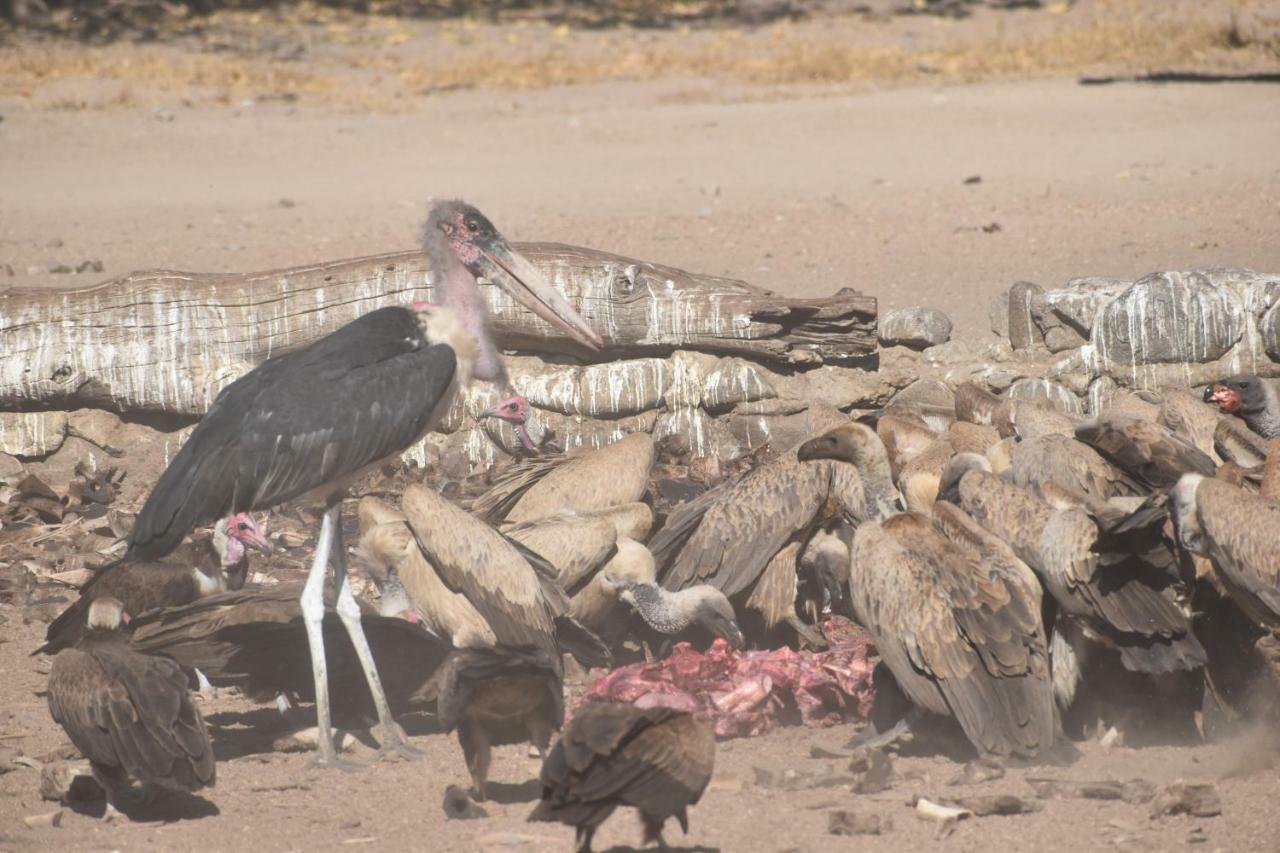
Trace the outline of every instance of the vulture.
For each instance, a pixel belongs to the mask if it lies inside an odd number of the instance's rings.
[[[135,778],[149,795],[156,788],[191,792],[215,783],[215,758],[205,723],[195,707],[182,670],[170,660],[136,653],[119,629],[126,616],[120,600],[102,595],[89,604],[86,629],[73,648],[65,649],[54,657],[48,681],[48,702],[52,718],[62,726],[77,749],[90,763],[93,775],[106,793],[106,821],[118,816],[117,806]]]
[[[1216,410],[1203,404],[1203,395],[1182,387],[1170,386],[1160,389],[1160,408],[1157,421],[1194,445],[1203,452],[1211,456],[1215,455],[1214,440],[1215,429],[1222,417]]]
[[[187,670],[198,669],[216,686],[235,686],[256,702],[269,702],[281,695],[314,701],[307,632],[300,602],[301,583],[287,583],[264,587],[251,587],[209,596],[187,605],[154,611],[132,621],[131,648],[142,654],[166,656]],[[394,714],[434,707],[434,676],[450,650],[447,642],[426,631],[423,626],[393,615],[378,615],[370,605],[360,601],[364,631],[380,667],[388,704]],[[329,597],[322,625],[327,652],[326,669],[334,716],[347,729],[366,727],[376,712],[358,657]]]
[[[686,588],[676,592],[669,591],[652,582],[639,582],[631,580],[616,580],[606,575],[603,582],[615,588],[621,600],[632,607],[648,627],[662,635],[677,638],[692,628],[703,628],[713,636],[724,638],[734,649],[744,649],[745,639],[737,623],[733,606],[721,591],[712,586],[704,584]]]
[[[1216,454],[1226,462],[1231,462],[1246,469],[1263,464],[1267,458],[1266,440],[1249,428],[1245,423],[1235,416],[1221,416],[1217,422],[1213,435],[1213,447]]]
[[[1155,421],[1120,415],[1108,415],[1081,423],[1075,430],[1075,437],[1091,447],[1143,487],[1149,490],[1172,488],[1182,474],[1190,472],[1212,477],[1216,467],[1214,460],[1190,442]]]
[[[572,653],[585,667],[608,665],[612,657],[597,636],[571,617],[569,600],[556,582],[556,569],[539,556],[426,486],[414,484],[402,496],[403,515],[369,497],[361,501],[362,536],[360,550],[384,578],[396,572],[409,602],[429,629],[450,641],[455,650],[440,668],[438,702],[447,732],[456,729],[478,797],[484,798],[491,746],[527,740],[543,751],[563,721],[563,652]]]
[[[83,630],[88,608],[96,598],[110,596],[120,601],[126,613],[134,617],[158,607],[178,606],[192,602],[200,597],[229,589],[238,589],[245,584],[248,566],[246,545],[270,554],[272,548],[261,528],[249,513],[240,513],[218,521],[208,542],[208,554],[189,566],[172,561],[143,561],[124,564],[107,572],[101,581],[86,584],[80,597],[51,623],[46,633],[46,643],[35,652],[52,654],[75,644]]]
[[[1224,379],[1207,387],[1204,393],[1204,401],[1215,403],[1223,414],[1236,415],[1243,419],[1251,430],[1264,438],[1280,437],[1280,394],[1274,381],[1251,375],[1240,375]]]
[[[644,844],[657,842],[665,849],[661,831],[667,819],[674,816],[687,834],[689,807],[698,803],[713,774],[716,741],[710,728],[688,713],[663,707],[641,708],[625,703],[591,702],[579,709],[543,764],[541,774],[542,798],[528,819],[532,821],[555,821],[575,827],[578,853],[589,853],[595,832],[618,806],[634,806],[639,812],[644,828]]]
[[[1280,541],[1276,537],[1280,515],[1280,503],[1214,478],[1188,472],[1181,478],[1171,493],[1171,512],[1179,542],[1189,553],[1209,558],[1218,578],[1230,597],[1253,622],[1268,628],[1280,628]]]
[[[817,580],[799,578],[797,568],[802,549],[812,534],[840,516],[865,517],[864,494],[870,502],[892,500],[888,492],[878,493],[863,487],[854,468],[837,460],[804,461],[790,451],[767,461],[733,481],[726,482],[673,509],[663,526],[648,544],[658,565],[661,586],[674,592],[701,584],[710,584],[734,602],[740,612],[744,609],[759,617],[768,631],[785,622],[810,646],[826,647],[820,633],[802,621],[795,607],[800,582]],[[815,597],[822,599],[823,591],[815,591]]]
[[[570,599],[570,615],[590,629],[599,633],[608,641],[614,640],[625,628],[624,620],[614,619],[621,582],[651,583],[655,581],[656,574],[653,556],[644,545],[632,539],[623,537],[618,540],[616,554],[584,585]]]
[[[530,261],[515,252],[484,214],[462,201],[440,201],[431,207],[422,245],[440,305],[422,302],[373,310],[307,346],[269,360],[225,387],[152,489],[130,532],[124,562],[158,558],[173,550],[193,527],[233,513],[269,508],[291,500],[318,504],[323,510],[320,534],[301,601],[312,660],[320,741],[318,766],[342,766],[332,743],[323,640],[324,594],[327,566],[332,560],[337,594],[336,609],[352,640],[378,711],[383,750],[421,758],[394,726],[347,574],[340,513],[343,496],[354,479],[410,447],[447,413],[458,389],[476,379],[511,385],[490,328],[476,278],[487,278],[524,306],[587,348],[598,349],[602,341]]]
[[[1122,559],[1102,560],[1109,550],[1125,548],[1125,534],[1108,538],[1091,516],[1080,506],[1055,506],[989,472],[975,468],[962,473],[954,488],[960,506],[979,524],[1009,544],[1017,555],[1035,572],[1061,611],[1116,648],[1127,670],[1151,673],[1196,669],[1204,663],[1204,651],[1190,631],[1189,620],[1172,596],[1172,579],[1165,573],[1135,570],[1133,562]]]
[[[472,504],[471,510],[489,522],[526,522],[565,512],[589,513],[639,501],[647,489],[649,476],[654,460],[653,438],[645,433],[632,433],[605,447],[529,459],[513,465],[498,474],[492,486]],[[499,408],[485,411],[497,417],[504,417]]]
[[[853,538],[850,586],[854,615],[873,636],[883,661],[901,690],[919,710],[955,719],[980,755],[1036,757],[1053,744],[1056,725],[1039,589],[1014,553],[955,508],[942,506],[936,521],[916,512],[896,512],[878,498],[889,490],[889,464],[883,445],[870,429],[853,422],[806,442],[798,451],[800,459],[840,459],[856,466],[869,492],[867,504],[879,508],[857,528]]]

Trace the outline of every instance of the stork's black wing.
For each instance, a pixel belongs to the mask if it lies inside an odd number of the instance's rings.
[[[423,432],[450,387],[457,362],[449,346],[427,344],[411,312],[394,307],[375,310],[302,349],[267,362],[225,388],[159,480],[137,518],[129,539],[129,559],[156,559],[172,551],[192,528],[231,513],[269,507],[303,494],[406,448]]]

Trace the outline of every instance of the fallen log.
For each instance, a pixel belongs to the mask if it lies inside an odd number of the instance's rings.
[[[0,412],[87,406],[122,412],[156,412],[187,417],[200,416],[223,386],[269,357],[302,346],[378,306],[431,298],[433,288],[421,253],[403,252],[257,273],[203,274],[159,270],[133,273],[83,290],[9,289],[0,294]],[[666,355],[679,348],[740,355],[769,362],[811,365],[848,362],[875,352],[876,299],[847,290],[822,299],[788,299],[735,280],[696,274],[592,250],[556,244],[521,244],[518,249],[540,267],[602,335],[606,344],[599,354],[589,354],[490,285],[482,286],[499,343],[506,349],[607,360],[646,355]]]

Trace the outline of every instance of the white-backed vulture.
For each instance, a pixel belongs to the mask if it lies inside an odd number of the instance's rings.
[[[594,702],[580,708],[542,766],[542,799],[528,819],[535,821],[555,821],[576,827],[576,853],[590,853],[594,833],[618,806],[633,806],[639,810],[644,826],[644,845],[657,841],[663,848],[662,829],[666,820],[674,816],[687,834],[688,824],[687,809],[699,801],[713,774],[716,741],[710,728],[685,712],[664,708],[638,708],[630,704]]]
[[[1053,744],[1055,725],[1046,636],[1041,620],[1039,590],[1014,555],[954,508],[942,506],[938,523],[916,513],[898,512],[869,497],[868,502],[881,506],[874,518],[859,525],[853,540],[850,586],[854,614],[874,637],[878,651],[903,693],[922,711],[955,718],[979,754],[1035,756]],[[883,493],[889,469],[883,446],[871,431],[859,424],[848,424],[807,442],[799,451],[800,458],[836,458],[854,463],[867,487]]]
[[[570,600],[570,615],[592,630],[602,634],[608,640],[616,635],[622,626],[617,620],[610,620],[618,604],[618,582],[652,583],[656,580],[655,562],[649,550],[642,544],[630,538],[623,537],[618,540],[616,553]]]
[[[600,449],[583,449],[570,454],[536,458],[519,462],[499,474],[490,489],[471,505],[472,511],[491,522],[505,521],[515,523],[534,520],[566,511],[587,513],[618,505],[639,501],[646,491],[654,459],[653,437],[645,433],[634,433]]]
[[[270,553],[271,546],[261,528],[249,513],[240,513],[218,521],[205,544],[191,548],[199,555],[181,554],[164,561],[141,561],[118,565],[86,585],[80,597],[51,622],[46,632],[46,642],[37,652],[52,654],[75,643],[83,630],[89,605],[98,597],[113,597],[121,602],[125,613],[132,618],[155,608],[187,604],[203,595],[242,587],[247,577],[248,561],[246,546]]]
[[[1266,440],[1250,429],[1236,416],[1224,416],[1219,419],[1213,435],[1214,451],[1226,462],[1232,462],[1242,468],[1247,469],[1263,464],[1267,459]]]
[[[652,583],[615,579],[605,576],[604,582],[617,588],[620,600],[631,606],[651,629],[661,634],[677,639],[689,629],[698,627],[726,640],[735,649],[744,649],[745,639],[737,623],[733,606],[722,592],[709,585],[699,585],[672,592]]]
[[[787,614],[783,619],[811,644],[823,645],[816,633],[808,630],[795,610],[796,574],[795,562],[812,532],[843,514],[853,518],[865,518],[864,489],[853,466],[829,460],[803,461],[788,451],[674,509],[649,545],[658,566],[661,585],[672,592],[705,583],[716,587],[730,599],[762,615],[771,625],[777,614]],[[775,593],[768,602],[750,601],[768,572],[778,573],[767,586]],[[787,566],[779,562],[779,555],[791,543]]]
[[[1221,416],[1213,407],[1204,404],[1202,395],[1184,387],[1166,386],[1160,390],[1160,410],[1157,421],[1194,445],[1217,462],[1223,461],[1216,454],[1214,446],[1214,434]]]
[[[1104,565],[1100,559],[1100,532],[1093,518],[1080,507],[1055,508],[1034,495],[986,471],[975,469],[963,474],[958,483],[959,504],[979,524],[1008,543],[1035,572],[1061,609],[1117,648],[1126,669],[1154,673],[1193,669],[1204,663],[1204,652],[1190,631],[1188,619],[1173,598],[1168,575],[1151,578],[1151,572],[1135,573],[1127,560]]]
[[[105,820],[118,816],[117,805],[133,778],[148,786],[190,792],[215,783],[215,757],[204,722],[194,705],[182,670],[171,660],[136,653],[119,629],[125,612],[119,600],[103,595],[89,605],[86,629],[74,648],[66,649],[54,658],[48,681],[48,702],[51,713],[90,764],[94,776],[106,793]]]
[[[1216,479],[1195,474],[1183,475],[1171,493],[1171,508],[1180,544],[1191,553],[1206,557],[1211,561],[1219,579],[1231,598],[1250,619],[1269,628],[1280,627],[1280,541],[1276,536],[1280,519],[1280,503]]]
[[[1075,438],[1094,448],[1100,454],[1147,489],[1166,489],[1172,487],[1183,473],[1197,473],[1211,477],[1217,467],[1212,459],[1185,439],[1158,423],[1119,415],[1098,417],[1082,423],[1075,430]]]

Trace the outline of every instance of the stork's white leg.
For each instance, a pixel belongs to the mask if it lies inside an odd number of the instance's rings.
[[[328,565],[338,519],[339,505],[334,505],[324,513],[312,565],[300,600],[311,656],[315,689],[318,731],[318,753],[314,766],[352,769],[355,765],[339,758],[333,744],[325,651],[323,643],[324,589]]]
[[[332,558],[335,574],[335,584],[337,591],[336,610],[346,628],[363,670],[373,699],[379,720],[380,734],[380,754],[385,755],[393,751],[408,759],[418,759],[424,757],[424,753],[408,744],[392,717],[371,650],[363,630],[359,605],[352,592],[347,575],[341,520],[335,517]]]

